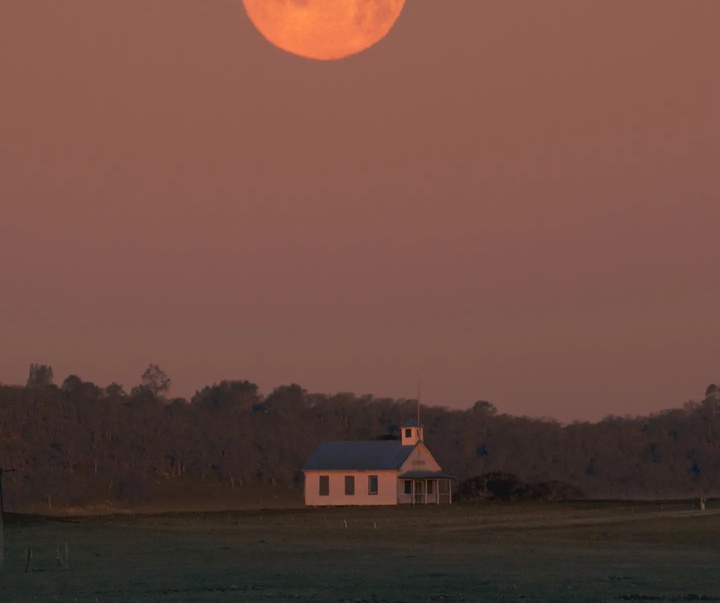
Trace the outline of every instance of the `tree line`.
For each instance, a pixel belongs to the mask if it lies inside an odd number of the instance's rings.
[[[102,504],[131,505],[151,501],[158,484],[176,483],[180,492],[183,484],[209,483],[233,489],[259,485],[295,488],[302,487],[301,464],[320,441],[399,438],[399,426],[416,414],[416,400],[342,394],[310,393],[297,384],[284,385],[263,396],[256,384],[246,380],[228,380],[202,388],[189,400],[168,396],[172,381],[158,365],[150,365],[131,392],[115,382],[103,388],[72,374],[56,386],[51,366],[32,364],[26,385],[0,385],[0,466],[17,470],[6,475],[6,499],[16,508],[45,506],[49,508]],[[564,425],[552,419],[502,414],[489,402],[479,401],[465,411],[432,406],[422,408],[426,442],[442,467],[461,480],[494,472],[510,473],[527,482],[566,482],[593,498],[639,498],[711,496],[720,494],[716,476],[720,475],[720,391],[711,384],[702,399],[645,416],[608,417],[596,423],[578,422]]]

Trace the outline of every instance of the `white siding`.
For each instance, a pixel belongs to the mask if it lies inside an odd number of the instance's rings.
[[[305,471],[305,504],[309,506],[390,505],[397,505],[397,471],[316,471]],[[319,479],[321,475],[329,476],[329,496],[319,496]],[[355,477],[355,495],[345,495],[345,477],[351,475]],[[368,491],[369,475],[378,475],[378,494],[372,496]]]
[[[403,464],[399,472],[400,475],[406,472],[415,471],[442,471],[441,467],[434,458],[427,447],[421,442],[416,447]]]
[[[398,473],[400,477],[403,473],[415,471],[428,471],[433,472],[442,470],[440,466],[434,458],[424,443],[420,442],[406,460]],[[399,477],[397,485],[397,494],[398,504],[411,504],[413,501],[413,496],[405,493],[404,489],[405,485],[405,480]],[[434,502],[436,499],[436,491],[425,499],[426,502]],[[437,483],[433,486],[437,490]]]
[[[397,481],[397,496],[398,504],[412,504],[412,494],[405,494],[405,480],[398,478]]]

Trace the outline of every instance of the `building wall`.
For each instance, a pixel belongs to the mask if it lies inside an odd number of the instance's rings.
[[[405,489],[405,480],[401,479],[397,479],[397,498],[398,504],[411,504],[413,501],[413,494],[405,494],[404,487]]]
[[[442,471],[441,467],[434,458],[427,447],[423,443],[419,443],[403,464],[399,472],[399,474],[411,471]]]
[[[398,480],[396,471],[305,471],[305,505],[312,506],[385,505],[397,505],[397,486]],[[323,497],[319,493],[319,479],[321,475],[329,476],[329,495]],[[368,494],[368,479],[370,475],[378,475],[378,495],[372,495]],[[355,495],[345,495],[345,477],[349,475],[355,476]]]
[[[412,471],[442,471],[441,467],[434,458],[427,447],[421,442],[416,447],[406,460],[397,475]],[[413,496],[405,493],[405,481],[401,477],[397,481],[397,498],[398,504],[411,504],[413,501]],[[426,498],[427,502],[435,502],[437,495],[437,485],[436,483],[434,493]]]

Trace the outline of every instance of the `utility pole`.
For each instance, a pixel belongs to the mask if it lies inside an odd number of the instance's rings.
[[[4,565],[4,513],[3,490],[3,477],[4,473],[16,471],[13,469],[4,469],[0,468],[0,571]]]

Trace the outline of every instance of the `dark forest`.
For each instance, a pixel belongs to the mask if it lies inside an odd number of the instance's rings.
[[[5,475],[6,499],[14,508],[54,509],[104,504],[123,508],[151,501],[158,486],[175,482],[180,493],[184,484],[210,484],[235,490],[262,487],[302,488],[301,463],[321,440],[394,438],[401,424],[415,416],[417,400],[379,398],[348,393],[327,394],[309,393],[297,384],[280,386],[266,396],[250,381],[229,380],[203,388],[189,400],[169,397],[170,379],[157,365],[151,365],[129,392],[116,383],[103,388],[72,375],[55,385],[51,366],[32,365],[26,385],[0,385],[0,467],[16,469]],[[645,416],[609,416],[597,423],[577,422],[565,425],[551,419],[501,414],[490,402],[479,401],[466,410],[422,406],[422,416],[427,444],[443,468],[461,480],[492,472],[508,472],[527,482],[558,481],[569,483],[591,498],[673,498],[717,495],[716,475],[720,474],[720,400],[717,386],[709,385],[703,399]]]

